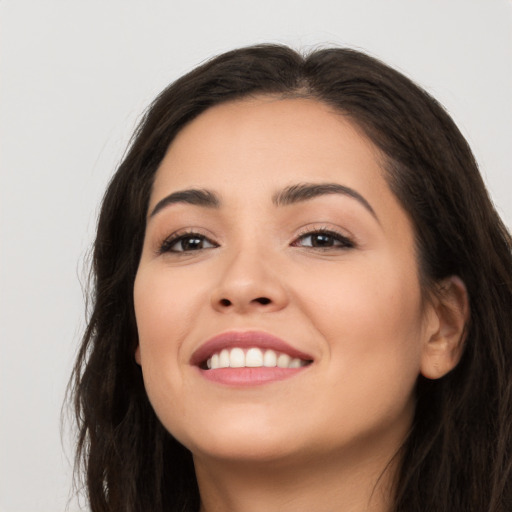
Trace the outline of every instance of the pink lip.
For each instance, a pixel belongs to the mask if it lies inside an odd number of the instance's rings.
[[[192,354],[191,361],[192,365],[199,366],[215,353],[219,352],[223,349],[236,347],[245,348],[250,348],[254,347],[262,349],[268,349],[288,354],[290,357],[310,361],[314,359],[309,355],[296,349],[281,339],[267,333],[258,331],[246,331],[242,332],[230,331],[215,336],[211,338],[203,344]]]
[[[221,368],[213,370],[197,369],[203,377],[211,381],[228,386],[241,387],[250,387],[272,382],[280,381],[291,377],[307,369],[308,365],[300,368],[259,367],[255,368]]]

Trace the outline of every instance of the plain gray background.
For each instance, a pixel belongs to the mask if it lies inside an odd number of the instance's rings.
[[[65,388],[84,321],[84,304],[80,281],[87,275],[83,265],[92,239],[98,205],[107,182],[120,159],[136,122],[146,105],[165,85],[207,58],[234,47],[261,42],[282,42],[297,48],[336,44],[364,49],[406,73],[439,99],[447,108],[471,144],[498,209],[508,225],[512,226],[512,4],[511,0],[263,0],[248,2],[237,0],[200,1],[188,0],[87,0],[0,0],[1,87],[0,106],[1,154],[0,199],[0,512],[43,512],[65,510],[70,491],[72,450],[68,426],[60,433],[59,417]],[[68,510],[78,510],[78,501],[71,499]]]

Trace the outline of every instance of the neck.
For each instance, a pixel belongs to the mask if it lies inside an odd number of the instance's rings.
[[[318,460],[270,461],[266,462],[217,460],[194,457],[196,471],[201,497],[201,512],[298,512],[324,512],[341,509],[345,512],[390,512],[396,472],[398,468],[397,457],[392,460],[392,456],[385,458],[370,457],[351,461],[345,456],[340,463],[340,458],[325,454]]]

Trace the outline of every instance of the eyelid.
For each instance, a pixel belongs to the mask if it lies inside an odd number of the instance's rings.
[[[187,254],[195,251],[173,251],[169,249],[181,239],[195,236],[204,239],[215,247],[219,247],[219,243],[215,242],[212,235],[206,234],[204,229],[191,227],[192,228],[184,228],[177,230],[163,238],[158,244],[155,251],[157,256],[171,253],[176,255]],[[209,249],[214,247],[203,248],[205,249]]]
[[[170,248],[183,238],[196,236],[203,239],[213,246],[196,250],[198,252],[209,249],[219,247],[220,243],[216,241],[216,237],[207,230],[197,227],[189,227],[176,230],[164,237],[160,238],[154,251],[156,257],[167,254],[180,255],[189,254],[196,251],[174,251]],[[305,237],[317,234],[325,234],[333,237],[342,244],[323,248],[324,250],[349,249],[357,246],[355,237],[350,233],[343,229],[322,223],[323,224],[310,224],[300,227],[290,243],[291,246],[300,247],[299,241]],[[316,250],[322,250],[322,247],[311,247]],[[310,246],[303,246],[306,248]]]
[[[317,234],[324,234],[332,236],[345,244],[342,246],[336,246],[325,248],[326,250],[333,249],[347,249],[356,247],[357,245],[355,237],[351,234],[337,227],[327,226],[324,223],[319,225],[310,225],[302,227],[295,236],[291,244],[293,246],[301,239],[305,237]]]

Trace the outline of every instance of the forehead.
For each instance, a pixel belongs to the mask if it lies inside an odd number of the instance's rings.
[[[357,126],[342,115],[319,101],[304,98],[280,99],[273,97],[259,97],[222,104],[208,109],[180,131],[172,143],[157,172],[153,193],[158,194],[160,189],[197,187],[226,188],[231,184],[241,191],[244,184],[248,186],[248,191],[259,189],[263,183],[281,185],[299,181],[337,181],[349,186],[362,188],[387,187],[382,175],[381,154]]]

